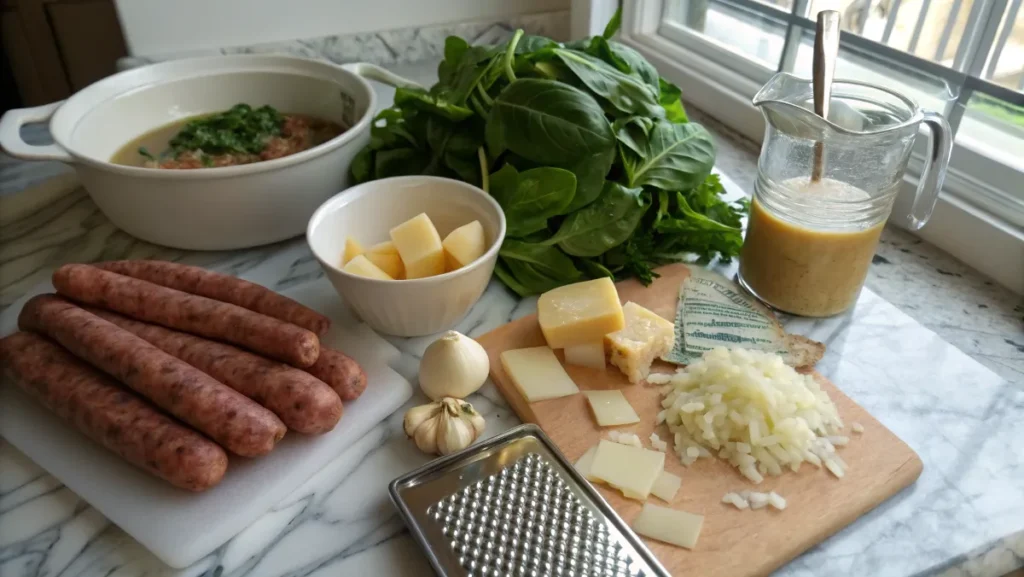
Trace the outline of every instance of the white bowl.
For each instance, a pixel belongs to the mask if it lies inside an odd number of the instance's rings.
[[[360,184],[329,199],[312,215],[307,230],[307,240],[312,251],[338,293],[366,323],[379,332],[401,336],[422,336],[449,329],[465,317],[487,287],[506,231],[505,217],[498,203],[483,190],[461,181],[432,176],[406,176],[383,179]],[[454,229],[475,220],[480,221],[489,245],[485,254],[470,264],[455,271],[432,277],[408,280],[380,280],[353,275],[342,270],[342,258],[346,237],[351,237],[366,246],[389,240],[390,229],[421,213],[427,214],[443,238]]]
[[[91,85],[64,101],[44,106],[8,111],[0,121],[0,148],[22,159],[57,160],[72,164],[93,201],[115,225],[138,238],[166,246],[198,250],[224,250],[266,244],[302,234],[311,214],[323,201],[347,186],[350,161],[369,140],[369,125],[376,108],[375,92],[362,76],[402,84],[411,84],[373,65],[353,64],[340,67],[327,62],[283,56],[239,55],[169,61],[116,74]],[[314,148],[286,157],[247,165],[189,170],[160,170],[112,164],[109,158],[126,143],[151,130],[194,115],[225,110],[240,102],[256,106],[268,104],[286,113],[305,113],[349,126],[345,133]],[[55,145],[36,146],[25,143],[19,134],[22,124],[48,120]]]

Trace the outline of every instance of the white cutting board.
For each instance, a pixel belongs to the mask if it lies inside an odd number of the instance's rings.
[[[388,366],[396,362],[401,352],[370,329],[354,320],[325,278],[285,294],[332,318],[332,329],[321,341],[344,351],[358,361],[367,372],[368,388],[358,400],[345,404],[343,417],[335,429],[327,434],[312,437],[290,432],[269,455],[256,459],[232,458],[222,483],[199,495],[180,490],[133,467],[52,415],[5,378],[0,384],[0,435],[110,519],[172,568],[186,568],[232,538],[338,456],[410,398],[413,390],[409,382]],[[5,336],[16,330],[16,318],[23,301],[10,307],[0,320],[0,334]],[[32,293],[49,292],[52,286],[40,286]]]

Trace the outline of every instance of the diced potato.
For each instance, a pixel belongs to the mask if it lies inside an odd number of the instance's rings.
[[[393,280],[393,277],[390,276],[372,262],[364,255],[358,255],[345,265],[343,270],[351,274],[382,280]]]
[[[479,221],[475,220],[467,224],[455,229],[441,242],[445,252],[446,264],[446,270],[451,271],[466,266],[480,257],[486,252],[486,240],[483,227]]]
[[[424,212],[415,217],[391,229],[390,234],[392,240],[398,251],[405,266],[406,278],[410,279],[421,278],[442,274],[445,268],[445,259],[441,239],[433,224]]]
[[[374,252],[372,249],[363,254],[364,256],[393,279],[401,279],[405,278],[405,270],[404,265],[397,251],[391,252]]]
[[[367,253],[384,254],[392,254],[397,255],[399,254],[394,242],[389,240],[374,245],[364,251]]]
[[[342,265],[346,264],[354,258],[365,252],[365,250],[359,242],[350,237],[346,238],[342,261]]]

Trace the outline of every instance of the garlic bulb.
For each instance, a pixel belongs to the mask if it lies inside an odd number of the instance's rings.
[[[445,397],[464,398],[477,391],[486,380],[489,369],[488,355],[482,346],[474,340],[455,331],[448,331],[428,346],[424,353],[420,364],[419,379],[420,385],[426,395],[434,401]]]
[[[446,397],[439,401],[409,409],[404,418],[405,433],[414,440],[418,448],[424,452],[445,455],[458,451],[472,444],[485,428],[485,422],[482,416],[467,402],[456,398]]]

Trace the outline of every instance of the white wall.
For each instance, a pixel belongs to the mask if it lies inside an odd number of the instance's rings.
[[[224,47],[250,45],[304,38],[348,34],[467,21],[490,20],[512,15],[570,9],[571,0],[176,0],[114,0],[131,55],[147,56]]]

